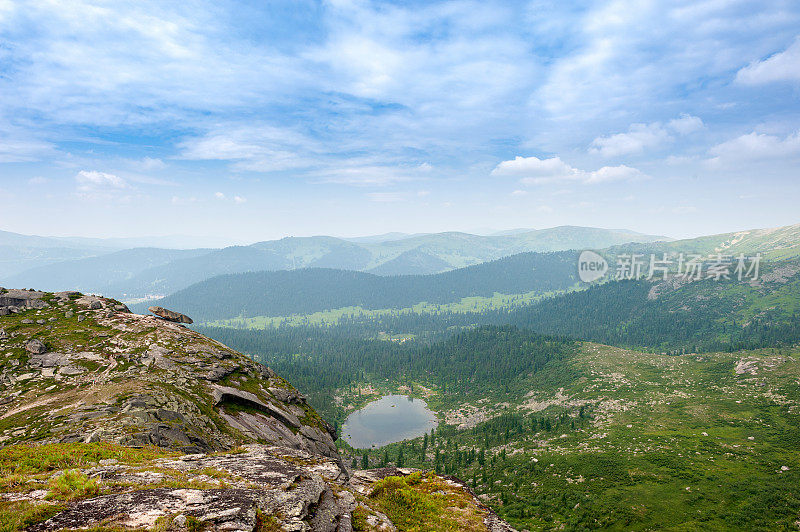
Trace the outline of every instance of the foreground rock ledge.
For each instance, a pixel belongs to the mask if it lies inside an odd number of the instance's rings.
[[[398,530],[388,517],[370,506],[369,494],[374,483],[390,476],[405,476],[415,471],[410,469],[387,468],[357,472],[349,481],[341,474],[337,462],[302,451],[273,446],[247,445],[238,452],[224,455],[187,455],[157,460],[145,466],[110,464],[83,470],[89,478],[99,479],[103,486],[122,485],[130,486],[123,491],[74,502],[51,518],[28,529],[35,532],[103,526],[142,529],[157,527],[174,530],[185,528],[186,519],[193,519],[208,531],[256,531],[269,524],[275,529],[295,531],[347,532],[353,530],[353,513],[358,511],[370,530]],[[469,495],[474,505],[473,510],[483,516],[482,529],[494,532],[508,532],[514,530],[477,500],[460,481],[446,476],[448,485]],[[183,486],[163,486],[176,478],[182,478]],[[49,504],[38,500],[36,504]]]

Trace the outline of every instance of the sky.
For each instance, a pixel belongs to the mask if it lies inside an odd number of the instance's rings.
[[[27,234],[106,237],[182,234],[250,241],[319,234],[354,236],[390,232],[482,231],[574,225],[630,229],[646,233],[681,237],[800,223],[800,2],[771,0],[380,2],[352,0],[243,2],[185,0],[181,2],[0,0],[0,229]]]

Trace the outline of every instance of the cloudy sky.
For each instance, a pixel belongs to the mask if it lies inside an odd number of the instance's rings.
[[[105,236],[181,234],[219,236],[245,241],[309,234],[361,235],[395,231],[486,230],[571,224],[630,229],[679,237],[800,222],[800,4],[793,0],[553,1],[508,2],[226,1],[151,2],[0,0],[0,229],[31,234]]]

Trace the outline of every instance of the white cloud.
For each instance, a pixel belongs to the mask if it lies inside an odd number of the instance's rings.
[[[10,46],[0,48],[0,63],[13,65],[14,75],[0,78],[0,113],[33,117],[38,127],[58,134],[62,125],[133,127],[156,123],[172,144],[176,130],[207,132],[178,140],[179,156],[186,159],[231,161],[234,169],[263,172],[324,166],[327,158],[358,153],[413,150],[430,155],[434,164],[441,160],[440,151],[463,154],[464,146],[455,136],[481,147],[486,139],[500,137],[509,121],[526,122],[516,110],[523,105],[541,68],[524,37],[525,27],[512,27],[519,14],[507,6],[465,2],[395,7],[371,2],[321,3],[312,23],[290,17],[277,33],[267,26],[275,17],[264,14],[264,33],[250,36],[238,31],[238,10],[210,2],[167,4],[146,1],[114,5],[84,0],[69,2],[11,3],[6,17],[0,17],[0,31]],[[274,116],[274,124],[291,124],[268,132],[251,125],[255,116]],[[292,132],[295,123],[309,126]]]
[[[355,160],[351,165],[328,164],[326,168],[312,172],[311,175],[316,177],[321,183],[333,183],[357,186],[370,185],[387,185],[395,183],[422,179],[426,179],[427,170],[416,166],[412,167],[383,165],[379,164],[369,164],[369,161],[363,161],[365,164],[357,164],[362,161]]]
[[[517,156],[514,160],[504,161],[498,164],[491,174],[500,177],[515,177],[520,178],[520,182],[527,185],[535,185],[558,182],[571,181],[589,184],[594,184],[618,181],[627,181],[643,179],[648,177],[637,169],[623,165],[615,166],[606,166],[594,171],[586,171],[575,168],[556,157],[545,159],[540,159],[536,157],[523,157]]]
[[[536,157],[525,157],[517,156],[514,160],[503,161],[498,164],[491,174],[495,176],[506,176],[519,177],[527,179],[580,179],[579,171],[561,160],[559,156],[546,159],[540,159]]]
[[[76,175],[76,180],[78,184],[78,190],[82,192],[91,192],[99,190],[118,189],[123,189],[128,187],[125,180],[116,175],[108,173],[96,171],[81,171]]]
[[[789,158],[800,158],[800,130],[783,138],[777,136],[754,132],[747,134],[719,144],[709,149],[709,153],[712,157],[705,162],[714,166],[727,166],[737,164],[769,160],[773,162]]]
[[[242,204],[247,202],[246,198],[240,195],[235,195],[230,198],[230,201],[237,204]],[[223,201],[227,201],[229,200],[228,196],[222,192],[219,191],[214,193],[214,197],[218,200]]]
[[[615,134],[605,137],[599,137],[594,140],[589,151],[605,157],[612,157],[643,152],[647,149],[658,147],[672,139],[669,134],[659,123],[649,124],[636,123],[631,125],[628,132]]]
[[[547,71],[545,83],[536,90],[531,102],[532,110],[542,107],[558,122],[568,122],[573,126],[590,122],[602,122],[618,117],[635,116],[670,107],[677,99],[698,101],[713,106],[717,97],[724,97],[725,90],[714,84],[715,90],[706,90],[710,80],[724,79],[748,61],[774,48],[775,41],[790,32],[796,36],[798,19],[796,6],[790,3],[760,2],[752,0],[683,0],[669,1],[607,0],[589,3],[592,7],[585,11],[573,12],[569,32],[573,46],[566,54],[558,56]]]
[[[235,162],[234,168],[241,170],[266,172],[312,166],[308,158],[315,150],[315,142],[305,136],[287,128],[280,128],[268,125],[250,126],[227,125],[217,127],[200,137],[187,139],[179,145],[182,158],[192,160],[226,160]]]
[[[736,77],[737,82],[747,85],[758,85],[781,81],[800,81],[800,38],[796,38],[793,44],[785,50],[760,61],[756,61],[738,71]]]
[[[13,44],[14,92],[19,96],[4,98],[5,104],[38,109],[43,120],[88,124],[153,123],[187,109],[214,110],[236,106],[246,101],[261,102],[286,92],[287,88],[304,76],[301,64],[267,47],[244,41],[220,40],[219,12],[215,6],[198,2],[166,5],[147,1],[115,5],[78,0],[66,4],[57,2],[20,2],[0,19],[5,41]],[[36,32],[25,32],[35,24]]]
[[[619,181],[630,181],[647,178],[647,176],[637,169],[622,165],[617,166],[606,166],[594,171],[586,173],[586,177],[584,182],[592,184]]]
[[[49,143],[31,137],[24,131],[15,128],[8,131],[0,131],[0,163],[14,163],[35,161],[52,154],[55,148]]]
[[[680,135],[687,135],[703,129],[705,126],[703,122],[699,117],[686,114],[682,114],[679,118],[668,121],[667,127],[673,130]]]
[[[687,135],[702,129],[705,125],[699,117],[683,114],[678,118],[671,120],[665,126],[660,121],[647,124],[637,123],[631,125],[627,133],[619,133],[603,137],[595,138],[590,147],[590,153],[598,154],[604,157],[613,157],[625,155],[642,153],[650,149],[655,149],[675,140],[673,133],[680,135]]]
[[[514,190],[511,194],[513,196],[526,196],[528,193],[528,191],[517,189],[518,190]]]
[[[147,171],[160,170],[166,168],[167,165],[162,160],[158,158],[145,157],[133,162],[133,166],[138,169],[143,171]]]

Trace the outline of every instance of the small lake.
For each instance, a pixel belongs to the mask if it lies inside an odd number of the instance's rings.
[[[342,437],[350,445],[355,448],[365,448],[378,447],[391,443],[422,436],[438,425],[435,413],[428,409],[425,401],[403,395],[388,395],[370,403],[349,415],[342,427]]]

